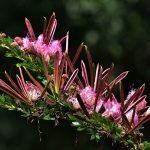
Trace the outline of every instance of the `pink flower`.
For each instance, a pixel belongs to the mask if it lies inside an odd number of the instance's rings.
[[[112,117],[115,119],[116,118],[120,116],[121,115],[120,106],[121,108],[120,102],[119,104],[114,96],[113,97],[112,99],[108,99],[106,103],[105,101],[104,104],[105,111],[102,115],[107,118],[111,116]]]
[[[96,97],[96,93],[95,92],[92,88],[91,86],[86,86],[85,88],[80,91],[80,95],[86,108],[88,109],[86,110],[90,113],[89,114],[93,113],[95,104]],[[99,112],[100,109],[103,104],[103,100],[102,99],[98,99],[95,110],[97,112]]]
[[[20,76],[17,75],[17,85],[5,70],[5,73],[6,77],[11,84],[13,86],[10,86],[5,82],[1,79],[0,80],[0,87],[1,91],[2,91],[14,98],[16,100],[18,100],[25,103],[29,105],[32,105],[34,101],[39,100],[37,99],[41,96],[41,92],[38,87],[37,87],[31,83],[24,80],[24,79],[21,68],[19,68],[20,74]]]
[[[26,84],[25,82],[27,92],[28,98],[30,101],[35,101],[41,96],[41,92],[36,86],[31,83],[26,81]]]
[[[80,91],[80,95],[85,105],[87,105],[91,107],[95,104],[95,102],[96,94],[90,86],[88,86],[86,87]]]
[[[79,92],[82,100],[89,114],[93,113],[94,109],[95,102],[96,96],[96,94],[90,86],[88,86],[86,87]],[[77,98],[74,96],[73,97],[69,97],[67,101],[72,103],[73,107],[76,109],[80,109],[81,107],[79,103]],[[100,109],[103,103],[103,100],[99,99],[97,102],[96,108],[95,111],[98,112],[99,112]]]
[[[128,93],[127,98],[128,99],[130,99],[133,94],[134,94],[136,90],[134,89],[133,89]]]
[[[138,99],[133,100],[130,102],[128,107],[130,107],[134,105],[135,105],[136,109],[136,111],[139,111],[146,108],[147,104],[146,100],[146,96],[144,97],[142,98],[144,99],[139,99],[142,97],[136,98]],[[131,90],[128,95],[127,98],[124,103],[126,105],[129,99],[135,94],[136,90],[134,89],[135,90]]]
[[[60,40],[54,40],[50,42],[48,46],[48,54],[51,56],[55,56],[56,52],[59,52],[59,59],[63,58],[62,57],[62,47],[60,42],[58,41]]]
[[[24,37],[26,38],[22,38],[22,45],[21,49],[25,51],[31,51],[31,50],[33,47],[34,46],[32,41],[30,41],[28,37]]]
[[[33,51],[35,53],[39,56],[44,56],[44,57],[47,63],[49,61],[50,57],[54,57],[56,54],[56,52],[59,52],[59,60],[61,60],[62,56],[62,47],[60,42],[58,41],[60,40],[55,40],[51,41],[48,45],[44,43],[44,41],[43,34],[41,34],[37,37],[39,38],[35,41],[34,42],[29,39],[31,38],[26,37],[21,39],[18,37],[15,38],[15,41],[19,44],[21,45],[21,49],[24,51],[29,52]]]
[[[34,50],[38,55],[43,56],[45,52],[46,50],[47,52],[47,46],[48,45],[44,44],[43,39],[43,34],[39,35],[37,40],[35,41],[34,42],[34,46],[33,44]]]
[[[59,60],[61,60],[62,56],[62,49],[61,42],[67,37],[64,37],[59,40],[53,40],[53,37],[56,29],[57,23],[54,12],[50,19],[48,24],[44,32],[38,36],[37,40],[34,33],[34,31],[30,22],[26,17],[25,21],[28,31],[28,36],[27,36],[23,38],[17,37],[13,40],[18,43],[22,50],[26,52],[31,52],[31,51],[39,56],[44,58],[46,62],[49,62],[50,58],[50,57],[54,57],[56,54],[56,52],[59,52]]]
[[[147,104],[146,100],[145,99],[143,100],[139,103],[136,105],[136,111],[139,111],[145,108],[146,108]]]

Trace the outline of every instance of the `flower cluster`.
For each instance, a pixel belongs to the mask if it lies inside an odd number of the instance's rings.
[[[21,68],[19,68],[20,74],[20,78],[18,75],[16,76],[18,85],[17,85],[6,71],[5,70],[5,75],[8,80],[12,86],[12,87],[10,86],[5,82],[1,79],[0,80],[0,89],[4,92],[11,96],[17,101],[20,102],[18,101],[24,102],[30,105],[32,105],[34,101],[39,100],[37,99],[41,96],[41,92],[42,93],[38,87],[31,83],[27,81],[25,81],[23,76]]]
[[[88,76],[84,62],[82,60],[81,65],[82,71],[82,75],[85,85],[85,87],[81,87],[78,91],[78,95],[76,96],[69,96],[68,101],[72,103],[73,107],[76,109],[82,109],[86,111],[85,113],[89,115],[95,112],[101,113],[103,117],[112,119],[116,124],[124,126],[124,125],[127,126],[133,129],[137,129],[139,127],[144,123],[150,119],[150,118],[147,117],[149,110],[149,106],[147,106],[146,97],[146,95],[142,96],[144,89],[144,85],[138,89],[131,90],[128,94],[126,98],[121,97],[119,101],[117,99],[112,91],[115,85],[119,83],[121,87],[121,81],[125,78],[128,73],[128,71],[124,72],[121,74],[115,79],[109,83],[109,79],[111,75],[113,69],[113,65],[109,68],[102,72],[102,66],[100,70],[98,64],[95,75],[95,78],[93,86],[89,84]],[[123,91],[120,91],[120,95],[123,95]],[[126,123],[124,124],[124,120]]]
[[[65,37],[59,40],[54,40],[53,37],[56,29],[57,23],[54,12],[49,21],[48,27],[47,25],[46,29],[43,32],[43,33],[38,36],[38,38],[35,37],[34,31],[30,22],[26,17],[25,21],[28,31],[29,34],[26,37],[22,38],[17,36],[14,40],[14,45],[19,45],[22,51],[26,52],[27,53],[32,53],[36,54],[41,57],[45,57],[44,58],[48,63],[50,58],[50,57],[54,57],[56,54],[57,51],[59,54],[59,59],[63,58],[62,57],[62,47],[61,43]]]
[[[69,37],[68,33],[58,41],[53,39],[55,30],[57,25],[57,21],[53,12],[48,24],[44,29],[43,33],[36,38],[30,21],[26,18],[25,21],[28,31],[28,35],[25,37],[16,37],[10,42],[6,42],[8,37],[3,33],[0,34],[0,46],[8,48],[13,55],[17,55],[17,59],[23,56],[27,56],[20,60],[23,61],[28,58],[30,58],[22,64],[21,64],[25,71],[31,81],[26,81],[24,78],[22,69],[19,67],[20,76],[16,75],[17,83],[11,78],[9,74],[5,71],[5,75],[10,84],[8,84],[0,78],[0,90],[8,95],[15,100],[16,104],[14,107],[20,107],[20,102],[23,106],[28,108],[31,116],[40,112],[41,116],[44,118],[48,115],[56,118],[60,117],[69,119],[68,115],[80,122],[80,125],[88,126],[94,130],[96,129],[98,134],[101,133],[105,133],[108,137],[112,133],[111,137],[114,141],[118,139],[118,142],[125,144],[127,143],[122,140],[129,135],[139,136],[141,126],[146,122],[150,120],[150,108],[147,104],[146,99],[146,95],[143,95],[145,85],[143,85],[139,88],[130,90],[127,96],[125,98],[121,81],[128,75],[128,70],[122,73],[112,80],[112,74],[114,67],[114,63],[109,68],[105,69],[99,64],[95,65],[92,59],[89,49],[82,42],[77,50],[73,60],[71,60],[68,54],[68,41]],[[40,59],[43,70],[43,75],[39,74],[40,78],[38,80],[34,77],[32,75],[28,69],[35,71],[30,68],[30,65],[33,65],[35,57]],[[82,59],[81,63],[81,67],[75,68],[75,66],[80,54],[84,48],[87,56],[89,75],[88,74],[87,67]],[[116,128],[122,129],[122,132],[116,133],[117,131],[114,132],[114,128],[110,128],[115,124]],[[99,119],[93,121],[95,113],[96,114],[104,119]],[[63,52],[62,42],[65,40],[66,46]],[[115,86],[119,91],[117,97],[114,91]],[[111,126],[107,121],[103,122],[105,119],[111,122]],[[29,65],[24,66],[26,62]],[[52,58],[53,62],[49,62]],[[133,143],[132,147],[136,145]],[[44,20],[46,25],[46,19]],[[19,53],[21,56],[18,57]],[[81,75],[78,73],[81,72]],[[118,134],[120,134],[118,138]],[[135,139],[135,143],[137,144]]]

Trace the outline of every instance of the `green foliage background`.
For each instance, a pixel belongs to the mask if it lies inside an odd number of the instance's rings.
[[[150,61],[150,1],[142,0],[98,0],[59,0],[15,0],[11,1],[7,0],[0,0],[0,31],[4,32],[12,37],[18,36],[25,36],[27,31],[24,22],[24,16],[30,19],[36,31],[37,35],[42,31],[42,16],[49,17],[55,10],[58,21],[58,25],[55,37],[59,38],[65,34],[69,30],[70,35],[69,52],[72,58],[80,42],[84,42],[90,49],[95,62],[100,62],[104,67],[108,67],[114,61],[116,68],[114,73],[120,73],[126,70],[130,70],[130,72],[124,83],[126,93],[127,95],[127,89],[136,88],[146,82],[146,89],[145,93],[148,94],[148,102],[150,98],[150,68],[149,70]],[[40,123],[42,133],[42,141],[40,144],[39,139],[37,122],[31,124],[24,118],[19,116],[20,114],[13,112],[0,109],[0,150],[31,150],[51,149],[56,150],[63,149],[67,150],[74,149],[88,149],[86,150],[100,149],[101,144],[95,144],[89,141],[85,135],[81,133],[76,133],[74,129],[69,127],[68,123],[61,121],[60,126],[54,127],[53,123],[42,121]],[[0,56],[0,77],[3,78],[3,72],[6,68],[10,73],[14,73],[16,70],[14,65],[16,60],[12,59],[8,60],[3,57],[3,53]],[[145,125],[144,133],[145,131],[145,139],[150,139],[150,136],[147,131],[150,130],[150,123]],[[108,143],[108,149],[111,144],[109,140],[103,143]]]

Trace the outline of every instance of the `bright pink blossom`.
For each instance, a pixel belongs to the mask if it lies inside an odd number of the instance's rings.
[[[49,61],[50,57],[54,57],[56,54],[56,52],[59,52],[59,60],[61,60],[62,56],[62,48],[61,43],[57,40],[50,41],[48,45],[44,43],[44,41],[43,34],[40,34],[37,39],[38,40],[33,41],[29,38],[27,37],[20,39],[22,38],[17,37],[15,38],[15,42],[16,42],[20,45],[22,50],[27,52],[31,52],[31,50],[34,54],[35,53],[39,56],[44,57],[47,62]]]
[[[88,86],[86,87],[80,91],[80,95],[85,105],[91,106],[90,107],[94,105],[95,103],[96,94],[90,86]]]
[[[29,82],[26,82],[26,85],[25,83],[28,97],[28,99],[32,101],[36,101],[41,95],[41,92],[36,86]]]
[[[145,108],[146,108],[147,104],[146,100],[144,98],[141,102],[136,105],[136,110],[139,111]]]
[[[21,49],[25,51],[31,51],[32,48],[33,50],[34,44],[31,40],[30,42],[30,39],[28,37],[24,37],[26,38],[22,38],[22,45]]]
[[[136,105],[136,111],[139,111],[146,108],[147,107],[147,103],[145,98],[143,98],[143,100],[137,103],[137,104],[135,103],[139,100],[137,99],[136,101],[132,101],[129,106],[133,104],[134,102]],[[132,89],[129,93],[127,97],[127,100],[125,102],[125,105],[129,99],[133,96],[133,93],[134,95],[136,90]]]
[[[2,91],[3,91],[14,98],[14,99],[19,100],[28,104],[31,105],[33,104],[33,101],[39,100],[37,99],[41,96],[41,92],[39,88],[34,85],[30,82],[25,81],[23,76],[21,68],[19,68],[20,74],[20,76],[17,75],[16,77],[17,79],[17,85],[5,70],[5,75],[8,80],[11,84],[13,86],[8,85],[6,82],[1,79],[0,80],[0,87]]]
[[[55,56],[56,52],[59,52],[59,59],[63,58],[62,57],[62,47],[60,42],[58,41],[60,40],[54,40],[50,42],[48,46],[48,54],[51,56]]]
[[[79,92],[82,100],[89,114],[93,113],[94,109],[95,102],[96,96],[96,94],[93,89],[89,86],[86,87]],[[81,107],[79,103],[77,98],[75,97],[69,97],[67,101],[72,103],[73,107],[76,109],[82,108]],[[99,112],[100,108],[102,107],[103,101],[104,100],[98,99],[97,104],[95,110],[97,112]]]
[[[133,89],[128,93],[127,98],[128,99],[130,99],[133,94],[134,94],[136,90]]]
[[[43,39],[43,34],[39,35],[37,40],[35,41],[34,42],[34,46],[33,44],[34,50],[39,56],[44,56],[44,55],[47,50],[47,46],[48,45],[44,44]]]
[[[107,102],[104,103],[104,105],[105,111],[102,115],[107,118],[107,117],[111,117],[110,116],[114,118],[114,119],[120,116],[121,115],[120,106],[121,108],[120,102],[119,104],[114,96],[113,97],[111,100],[110,97],[107,101]]]
[[[96,95],[95,91],[91,88],[93,87],[87,86],[85,88],[80,91],[80,95],[82,99],[84,104],[86,107],[88,112],[91,114],[94,110],[95,103]],[[96,112],[100,112],[99,111],[103,103],[103,100],[99,99],[98,99],[95,110]]]
[[[18,43],[22,50],[26,52],[31,52],[38,55],[39,56],[44,58],[46,62],[49,62],[50,58],[50,57],[54,57],[56,54],[56,52],[59,52],[59,57],[58,57],[61,61],[62,55],[62,48],[61,43],[65,37],[64,37],[59,40],[54,40],[53,37],[56,29],[57,23],[57,21],[55,17],[55,14],[53,13],[46,28],[43,32],[43,33],[38,36],[38,38],[35,37],[34,31],[30,22],[26,17],[25,21],[28,31],[28,36],[24,37],[25,38],[17,37],[13,40]]]

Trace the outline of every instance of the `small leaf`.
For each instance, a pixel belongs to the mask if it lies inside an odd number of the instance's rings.
[[[48,115],[45,116],[41,119],[46,120],[50,120],[50,116]]]
[[[95,135],[91,135],[91,136],[90,140],[94,140],[95,139]]]
[[[98,133],[96,133],[95,138],[98,143],[101,137]]]
[[[79,127],[80,125],[80,123],[78,122],[72,122],[72,126]]]
[[[41,119],[46,120],[54,120],[56,119],[52,117],[51,118],[49,114],[45,116]]]
[[[82,131],[86,129],[84,127],[80,127],[76,129],[78,130],[76,131]]]

